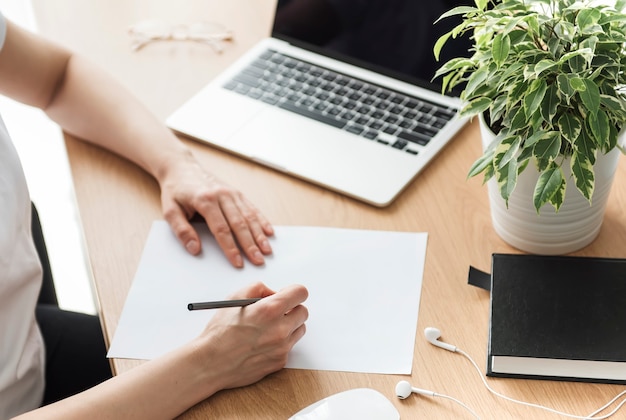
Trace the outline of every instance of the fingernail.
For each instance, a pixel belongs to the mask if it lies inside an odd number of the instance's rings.
[[[253,255],[254,258],[257,262],[262,263],[264,262],[264,258],[260,251],[255,251]]]
[[[186,248],[190,253],[195,254],[198,252],[198,242],[194,240],[190,240],[186,245]]]
[[[243,267],[243,260],[241,256],[239,255],[237,255],[234,259],[235,266],[239,268]]]
[[[262,250],[266,253],[271,253],[271,247],[268,241],[266,240],[262,240],[260,245]]]

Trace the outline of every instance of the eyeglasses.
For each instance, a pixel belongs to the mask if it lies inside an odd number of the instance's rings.
[[[220,53],[224,50],[223,43],[234,40],[234,35],[232,31],[227,29],[222,25],[210,22],[201,22],[190,24],[174,24],[174,25],[156,21],[144,21],[131,26],[128,31],[131,38],[131,49],[136,52],[148,44],[155,41],[192,41],[207,44],[212,47],[215,52]]]

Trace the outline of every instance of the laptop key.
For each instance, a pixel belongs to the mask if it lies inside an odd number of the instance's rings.
[[[369,95],[373,95],[377,90],[377,88],[372,86],[367,86],[363,91],[365,94]]]
[[[397,131],[397,127],[392,125],[387,125],[383,130],[384,133],[391,135],[395,134]]]
[[[327,114],[332,115],[330,116],[335,116],[341,113],[342,111],[343,110],[339,107],[335,106],[332,106],[326,110]]]
[[[270,58],[275,52],[274,50],[265,50],[260,56],[260,58],[266,60]]]
[[[262,101],[269,104],[273,105],[277,103],[278,99],[275,95],[271,94],[266,94],[261,97],[261,99]]]
[[[378,130],[380,130],[383,126],[384,124],[379,121],[371,121],[369,125],[371,129]]]
[[[224,84],[223,87],[224,88],[228,90],[233,90],[237,87],[238,83],[234,81],[231,80]]]
[[[366,105],[372,105],[376,103],[377,99],[373,97],[369,96],[368,96],[364,98],[363,98],[361,102]]]
[[[454,113],[446,110],[439,109],[434,112],[434,116],[441,119],[448,121],[454,116]]]
[[[363,137],[368,138],[366,139],[372,140],[376,138],[378,134],[376,131],[368,130],[367,130],[362,133]]]
[[[356,108],[357,104],[357,103],[351,100],[348,100],[343,106],[347,109],[348,109],[352,110]]]
[[[407,146],[408,142],[408,141],[401,139],[399,139],[391,145],[393,146],[391,147],[402,150],[403,149]]]
[[[413,119],[417,117],[418,116],[418,112],[413,110],[410,110],[404,113],[404,117],[408,119]]]
[[[395,94],[391,97],[391,102],[393,102],[395,104],[401,104],[405,99],[405,97],[403,95]]]
[[[385,115],[385,113],[379,110],[375,111],[371,114],[372,119],[373,118],[376,119],[382,119]]]
[[[398,124],[401,128],[408,129],[409,129],[415,124],[412,120],[408,119],[404,119]]]
[[[247,95],[247,94],[250,90],[252,88],[246,85],[240,84],[235,88],[235,92],[239,93],[243,95]]]
[[[419,105],[418,101],[417,101],[413,99],[409,99],[405,105],[405,107],[413,109],[417,107]]]
[[[355,121],[355,123],[362,125],[367,125],[367,124],[369,120],[368,118],[361,116],[362,117],[358,117]]]
[[[434,137],[437,133],[437,131],[429,128],[423,125],[416,125],[412,130],[413,132],[424,135],[425,136],[430,138]]]
[[[323,102],[318,102],[313,108],[318,111],[323,111],[329,106],[327,103]]]
[[[440,119],[435,119],[437,120],[432,123],[432,126],[438,129],[440,129],[444,127],[446,122],[444,120]]]
[[[248,96],[254,99],[258,99],[262,96],[263,92],[257,89],[253,89],[248,92],[247,95]]]
[[[264,70],[254,66],[248,66],[240,73],[244,74],[249,75],[249,76],[259,78],[263,76],[264,74]]]
[[[418,122],[429,125],[431,123],[432,119],[433,118],[429,115],[423,115],[419,117]]]
[[[418,144],[423,146],[427,145],[430,141],[430,138],[424,136],[416,133],[413,133],[405,131],[401,131],[398,135],[399,138],[406,140],[410,142]]]
[[[356,124],[352,124],[345,127],[345,130],[354,134],[360,134],[364,131],[364,127]]]
[[[278,107],[315,120],[334,126],[338,128],[342,128],[345,126],[345,122],[340,121],[334,118],[324,115],[318,113],[302,107],[299,107],[291,103],[287,102],[282,102],[278,104]]]

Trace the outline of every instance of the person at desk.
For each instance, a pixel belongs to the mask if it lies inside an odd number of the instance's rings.
[[[293,285],[275,293],[261,283],[247,286],[232,298],[264,297],[261,301],[244,308],[219,310],[199,336],[188,344],[161,358],[150,361],[124,374],[111,378],[98,322],[82,322],[90,316],[73,317],[58,309],[44,313],[39,310],[37,301],[42,281],[42,268],[31,232],[31,202],[18,156],[4,124],[0,122],[0,420],[19,415],[22,419],[51,418],[173,418],[217,391],[250,384],[283,367],[290,349],[303,336],[308,312],[302,304],[308,293],[304,286]],[[96,145],[106,148],[136,163],[156,178],[161,188],[161,200],[165,217],[182,244],[192,254],[200,253],[200,242],[188,219],[196,213],[204,217],[229,261],[236,267],[242,266],[243,258],[236,245],[240,244],[249,260],[255,264],[263,264],[263,255],[272,252],[266,237],[272,234],[272,226],[241,194],[203,169],[185,146],[135,99],[105,74],[81,58],[11,23],[0,14],[0,93],[43,110],[65,130]],[[71,388],[78,394],[67,397],[54,392],[57,387]],[[82,383],[74,383],[79,375],[85,378]],[[61,354],[71,346],[71,355]],[[54,335],[56,343],[45,339]],[[93,355],[86,350],[94,348]]]

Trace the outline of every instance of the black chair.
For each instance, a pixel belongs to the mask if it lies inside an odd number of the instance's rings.
[[[31,227],[33,239],[40,259],[43,271],[43,281],[38,302],[40,304],[50,304],[58,307],[58,302],[48,255],[47,248],[45,242],[38,212],[34,203],[31,203],[32,209]]]

